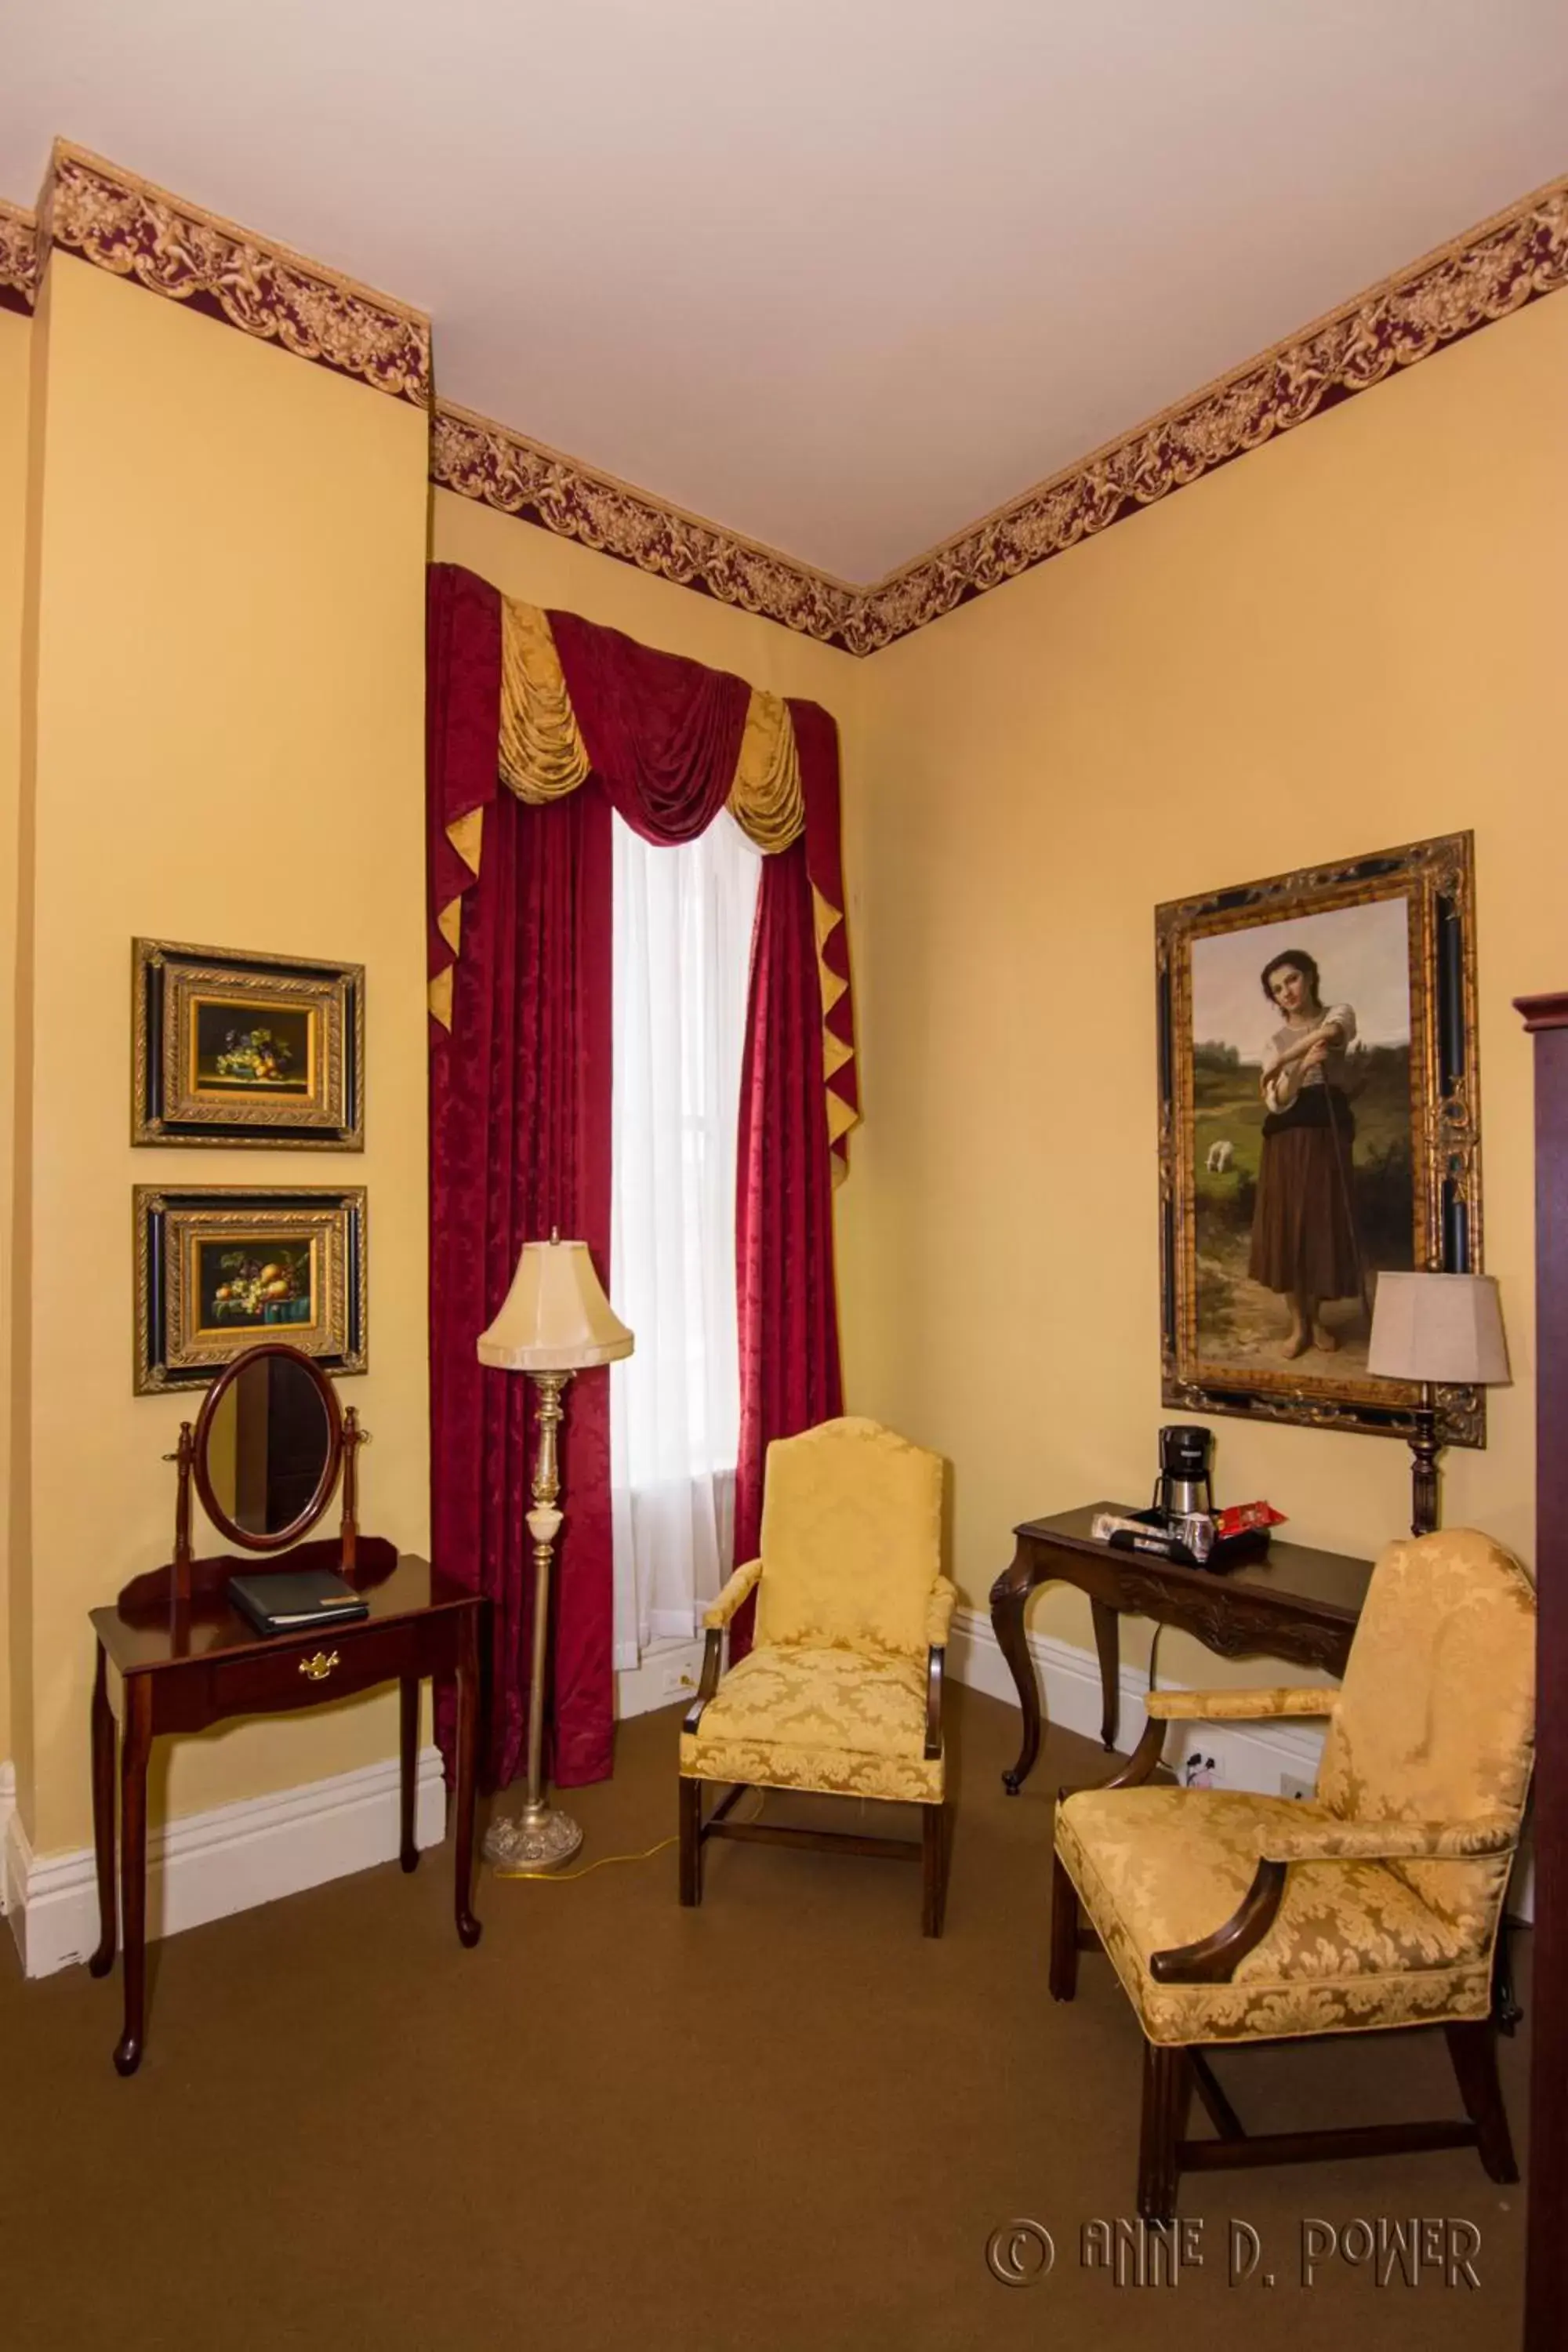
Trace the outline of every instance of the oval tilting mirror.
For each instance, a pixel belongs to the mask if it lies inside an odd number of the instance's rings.
[[[210,1518],[226,1538],[251,1551],[276,1550],[303,1537],[326,1510],[337,1484],[342,1458],[342,1419],[335,1391],[327,1376],[302,1353],[279,1342],[256,1346],[235,1359],[215,1381],[204,1402],[195,1433],[194,1466],[198,1493]]]

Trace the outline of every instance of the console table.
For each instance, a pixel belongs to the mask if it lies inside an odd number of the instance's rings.
[[[195,1562],[190,1604],[171,1609],[168,1569],[128,1585],[116,1605],[89,1612],[98,1646],[91,1717],[92,1790],[100,1940],[89,1966],[95,1977],[110,1972],[116,1951],[115,1850],[116,1717],[107,1684],[110,1664],[121,1676],[120,1909],[123,1941],[123,2029],[113,2060],[122,2076],[135,2072],[144,2048],[146,1782],[151,1741],[161,1734],[194,1733],[234,1716],[306,1709],[395,1679],[401,1685],[401,1866],[416,1868],[415,1805],[419,1685],[424,1676],[457,1677],[458,1687],[454,1821],[456,1927],[465,1948],[478,1944],[481,1927],[469,1907],[478,1737],[480,1597],[440,1577],[425,1559],[362,1540],[362,1563],[352,1577],[370,1610],[363,1620],[264,1638],[227,1605],[222,1585],[242,1561],[228,1558]],[[307,1545],[286,1556],[285,1566],[310,1564],[317,1552],[337,1554],[337,1546]]]
[[[1342,1675],[1371,1575],[1371,1562],[1273,1539],[1262,1558],[1221,1572],[1186,1567],[1095,1541],[1089,1529],[1101,1510],[1127,1515],[1133,1506],[1101,1502],[1018,1526],[1015,1559],[989,1593],[993,1627],[1018,1691],[1025,1733],[1017,1761],[1002,1776],[1008,1793],[1016,1794],[1037,1758],[1041,1727],[1039,1694],[1023,1624],[1026,1599],[1041,1583],[1065,1580],[1089,1596],[1104,1699],[1100,1738],[1107,1751],[1115,1748],[1119,1708],[1119,1616],[1126,1612],[1179,1627],[1226,1657],[1268,1655]]]

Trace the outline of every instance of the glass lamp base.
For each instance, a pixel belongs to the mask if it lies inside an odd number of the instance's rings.
[[[483,1843],[484,1859],[498,1869],[550,1871],[563,1864],[579,1850],[584,1838],[580,1826],[568,1815],[547,1804],[526,1808],[519,1816],[494,1818],[488,1830]]]

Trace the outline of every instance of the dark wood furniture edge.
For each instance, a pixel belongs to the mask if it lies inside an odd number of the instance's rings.
[[[1189,1944],[1156,1951],[1150,1956],[1150,1972],[1157,1982],[1167,1984],[1229,1982],[1237,1965],[1262,1941],[1276,1919],[1287,1883],[1289,1864],[1260,1858],[1251,1884],[1235,1913],[1212,1933]]]
[[[1534,1034],[1537,1491],[1536,1503],[1537,1680],[1542,1694],[1568,1689],[1568,992],[1517,999],[1527,1031]],[[1568,2238],[1568,2008],[1559,1990],[1568,1979],[1568,1716],[1559,1704],[1540,1708],[1533,1800],[1536,1874],[1530,2148],[1523,2352],[1555,2352],[1562,2332],[1561,2248]]]
[[[170,1654],[122,1666],[121,1722],[118,1727],[107,1695],[109,1642],[119,1608],[90,1611],[96,1654],[90,1726],[94,1846],[100,1938],[88,1963],[91,1975],[106,1976],[121,1948],[124,2016],[113,2063],[123,2077],[137,2072],[145,2044],[147,1770],[153,1739],[162,1735],[176,1737],[253,1710],[253,1697],[214,1705],[215,1671],[227,1681],[233,1671],[298,1659],[321,1639],[344,1647],[403,1635],[413,1664],[345,1686],[356,1693],[395,1679],[400,1683],[400,1860],[405,1872],[416,1866],[415,1816],[418,1685],[425,1678],[455,1671],[458,1682],[457,1778],[453,1812],[455,1927],[465,1948],[477,1944],[483,1930],[472,1909],[473,1831],[480,1706],[479,1624],[487,1605],[484,1596],[450,1588],[420,1607],[269,1639],[258,1633],[240,1647],[191,1654],[179,1649],[177,1630],[169,1635]],[[174,1575],[172,1565],[124,1588],[127,1594]],[[260,1704],[268,1711],[293,1712],[269,1691]],[[440,1625],[445,1655],[425,1629]],[[117,1744],[120,1826],[116,1840],[115,1795]],[[144,1613],[139,1629],[145,1633],[157,1621]],[[207,1566],[235,1567],[232,1558]],[[420,1571],[429,1564],[408,1554]],[[119,1902],[115,1902],[117,1846]]]
[[[341,1570],[358,1589],[367,1589],[384,1580],[396,1567],[401,1555],[389,1538],[359,1535],[353,1563],[343,1563],[340,1537],[311,1538],[300,1543],[279,1559],[254,1561],[236,1554],[206,1555],[187,1562],[190,1601],[195,1610],[222,1600],[223,1589],[231,1575],[241,1570],[251,1573],[292,1572],[307,1568],[328,1567]],[[167,1612],[176,1578],[177,1563],[170,1562],[139,1574],[121,1589],[111,1607],[130,1622],[155,1622]]]
[[[1520,997],[1513,1000],[1514,1008],[1521,1014],[1526,1031],[1534,1034],[1555,1028],[1568,1027],[1568,992]]]
[[[1342,1674],[1360,1610],[1309,1593],[1273,1590],[1237,1574],[1220,1574],[1120,1550],[1037,1518],[1016,1526],[1014,1559],[994,1581],[988,1596],[992,1627],[1018,1696],[1023,1734],[1017,1760],[1002,1774],[1006,1793],[1017,1795],[1037,1759],[1042,1726],[1039,1695],[1023,1618],[1029,1595],[1043,1583],[1063,1581],[1089,1598],[1102,1692],[1101,1745],[1110,1753],[1115,1748],[1120,1710],[1119,1622],[1121,1614],[1142,1614],[1185,1631],[1219,1656],[1279,1656],[1321,1671]],[[1364,1570],[1369,1580],[1373,1563],[1289,1545],[1280,1549]],[[1087,1517],[1100,1503],[1065,1517]],[[1113,1598],[1095,1587],[1111,1587]]]

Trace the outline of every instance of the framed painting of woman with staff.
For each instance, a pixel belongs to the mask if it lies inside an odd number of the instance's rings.
[[[1471,835],[1464,833],[1163,905],[1156,912],[1160,1071],[1163,1402],[1184,1407],[1380,1432],[1402,1431],[1417,1399],[1365,1370],[1372,1307],[1382,1271],[1479,1271],[1481,1237]],[[1447,1443],[1483,1443],[1480,1392],[1456,1389],[1438,1398]]]

